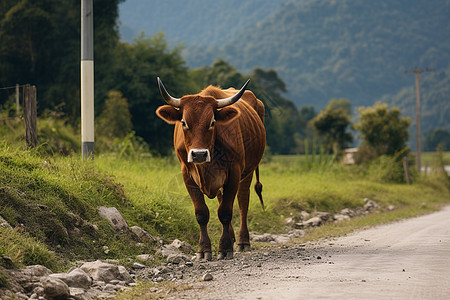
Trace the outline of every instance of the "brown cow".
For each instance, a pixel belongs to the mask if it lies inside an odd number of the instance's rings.
[[[256,171],[256,180],[255,189],[263,206],[263,201],[261,196],[262,186],[259,180],[259,172],[258,165],[264,152],[266,137],[263,123],[264,117],[264,104],[249,91],[245,91],[249,81],[238,91],[232,88],[225,90],[210,86],[195,95],[187,95],[179,99],[170,96],[158,77],[158,84],[164,100],[169,104],[159,107],[156,112],[159,117],[170,124],[175,124],[174,135],[174,147],[179,160],[185,185],[194,205],[196,218],[200,228],[199,248],[197,258],[212,259],[211,242],[207,232],[207,226],[209,219],[209,210],[205,203],[204,194],[212,199],[217,196],[219,202],[218,217],[223,226],[219,246],[218,259],[232,258],[235,235],[231,224],[234,199],[237,193],[240,212],[240,227],[238,241],[239,251],[250,250],[250,244],[247,223],[247,216],[249,201],[250,187],[254,171]]]

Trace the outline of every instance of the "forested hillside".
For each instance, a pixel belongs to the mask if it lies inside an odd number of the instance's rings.
[[[450,45],[448,37],[450,33],[450,0],[402,0],[396,1],[382,0],[369,2],[351,0],[337,1],[317,0],[293,2],[284,5],[272,16],[248,29],[240,35],[207,53],[196,48],[188,48],[185,55],[189,65],[199,65],[208,64],[216,56],[220,56],[242,70],[249,70],[255,67],[274,68],[287,83],[289,97],[298,105],[313,104],[322,108],[332,97],[342,97],[350,99],[354,105],[370,105],[384,95],[394,93],[407,86],[413,86],[414,80],[411,75],[404,74],[405,70],[417,67],[444,70],[448,67],[450,59]]]
[[[450,68],[445,69],[438,69],[431,73],[422,73],[420,78],[421,86],[421,128],[425,135],[430,131],[436,128],[440,128],[450,130]],[[398,92],[392,95],[385,95],[381,101],[391,103],[401,109],[404,115],[411,116],[412,120],[414,120],[413,116],[415,116],[415,89],[412,87],[405,87]],[[410,74],[410,80],[414,80],[413,74]],[[415,122],[411,129],[415,130]]]
[[[197,0],[193,1],[177,0],[166,0],[162,1],[148,0],[127,0],[120,5],[120,18],[121,22],[120,29],[121,39],[129,42],[143,30],[151,36],[160,30],[167,34],[168,41],[172,44],[183,42],[188,46],[197,45],[207,46],[212,45],[221,45],[226,41],[230,40],[248,28],[253,26],[273,13],[281,4],[290,1],[288,0],[214,0]]]
[[[116,101],[129,110],[123,124],[114,120],[120,134],[113,137],[106,137],[111,130],[97,130],[98,138],[107,140],[108,147],[127,142],[128,138],[142,139],[151,151],[168,154],[171,148],[171,128],[155,115],[155,110],[162,102],[155,79],[159,75],[175,97],[197,92],[210,83],[225,87],[240,87],[248,78],[252,78],[250,88],[267,106],[266,126],[268,146],[275,153],[300,153],[310,146],[314,133],[308,123],[332,99],[348,99],[353,109],[362,105],[372,105],[378,100],[399,105],[407,115],[412,116],[411,103],[414,99],[414,76],[403,72],[411,68],[435,68],[435,73],[424,73],[422,77],[423,133],[441,128],[450,136],[449,125],[449,24],[448,20],[450,0],[410,0],[365,2],[352,0],[330,2],[325,0],[279,1],[258,0],[234,1],[218,1],[213,5],[202,0],[188,2],[121,0],[109,1],[99,0],[94,3],[95,112],[98,129],[110,127]],[[15,85],[32,84],[38,87],[38,116],[57,118],[78,130],[80,117],[80,3],[67,0],[21,1],[5,0],[0,3],[0,113],[3,121],[15,115]],[[119,17],[127,6],[138,25],[148,19],[158,25],[148,28],[131,43],[119,40]],[[176,43],[177,39],[186,41],[185,48]]]
[[[432,74],[426,73],[422,74],[423,132],[435,128],[450,128],[450,96],[448,88],[450,53],[450,21],[450,0],[381,0],[368,2],[353,0],[331,1],[326,0],[264,1],[249,0],[236,3],[228,1],[230,8],[220,0],[217,5],[204,5],[203,1],[194,1],[188,5],[183,1],[170,0],[170,5],[181,9],[171,12],[167,18],[167,7],[156,6],[147,1],[129,0],[121,5],[121,19],[125,25],[129,24],[129,14],[131,10],[135,19],[141,14],[151,20],[134,23],[150,35],[159,30],[166,31],[168,41],[185,41],[185,48],[181,53],[190,67],[200,67],[211,64],[220,57],[241,71],[249,73],[256,67],[273,68],[286,83],[287,92],[285,96],[295,102],[298,107],[309,105],[322,109],[331,98],[345,98],[351,101],[353,108],[372,105],[379,100],[402,107],[403,115],[414,117],[414,75],[404,73],[407,69],[420,68],[432,68],[437,71]],[[151,14],[139,12],[152,10]]]

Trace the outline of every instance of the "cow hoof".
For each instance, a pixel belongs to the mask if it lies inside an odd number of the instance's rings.
[[[219,252],[218,255],[218,260],[223,260],[221,259],[226,260],[233,259],[233,253],[232,251],[230,252]]]
[[[207,261],[211,261],[212,259],[212,252],[198,252],[196,255],[196,257],[198,261],[203,260],[203,259]]]
[[[241,252],[246,252],[251,251],[251,246],[248,244],[239,244],[238,247],[238,251]]]
[[[204,259],[208,261],[211,261],[212,259],[212,252],[204,252]]]

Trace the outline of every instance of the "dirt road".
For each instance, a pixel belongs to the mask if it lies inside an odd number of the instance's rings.
[[[441,211],[428,215],[361,231],[347,236],[312,244],[278,247],[271,249],[238,254],[231,261],[215,261],[204,263],[195,263],[183,280],[193,288],[180,292],[170,293],[167,298],[176,299],[434,299],[450,299],[450,206]],[[215,278],[211,281],[201,281],[201,275],[205,273],[210,273]]]

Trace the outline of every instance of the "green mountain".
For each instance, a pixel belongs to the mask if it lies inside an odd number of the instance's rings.
[[[270,15],[282,4],[289,0],[203,0],[165,0],[161,1],[149,0],[127,0],[119,6],[121,24],[119,28],[122,40],[130,42],[141,30],[152,36],[158,31],[165,32],[170,43],[176,44],[182,42],[188,46],[199,45],[206,46],[215,45],[219,46],[233,38],[248,28],[253,26]]]
[[[405,115],[413,117],[414,85],[414,74],[404,74],[407,69],[422,68],[432,68],[437,71],[431,74],[424,73],[422,79],[423,131],[437,127],[450,128],[449,91],[450,49],[450,0],[384,0],[370,1],[348,0],[331,1],[326,0],[276,1],[250,0],[236,1],[216,1],[208,6],[206,0],[189,1],[171,0],[157,6],[151,1],[128,0],[121,7],[121,23],[128,26],[132,23],[127,16],[127,4],[141,3],[134,8],[135,25],[151,36],[158,30],[166,31],[169,42],[185,41],[184,57],[191,68],[210,65],[220,57],[244,73],[249,73],[255,68],[274,69],[286,83],[288,92],[285,96],[295,102],[297,106],[312,105],[320,109],[332,98],[348,98],[354,107],[369,106],[380,100],[399,106]],[[154,25],[146,27],[150,20],[139,21],[138,14],[148,17]]]
[[[421,131],[426,133],[435,128],[442,128],[450,131],[450,75],[450,68],[441,70],[437,70],[431,73],[422,73],[420,77]],[[382,98],[383,102],[391,103],[400,108],[404,115],[410,116],[412,121],[411,132],[414,132],[415,128],[415,88],[412,86],[403,88],[395,94],[391,95],[387,95]],[[410,73],[410,80],[413,81],[415,77]]]
[[[189,65],[196,66],[211,63],[218,55],[245,72],[257,66],[267,68],[274,68],[287,83],[289,98],[299,105],[313,104],[322,108],[332,98],[348,98],[356,105],[370,105],[384,95],[394,93],[403,88],[414,84],[414,79],[404,74],[405,70],[418,67],[425,68],[445,69],[449,66],[450,56],[450,43],[448,38],[450,33],[450,1],[440,0],[404,0],[392,1],[386,0],[370,1],[345,0],[339,1],[318,0],[312,1],[291,2],[281,6],[277,12],[220,47],[214,48],[210,52],[200,51],[199,47],[186,49],[186,58]]]

